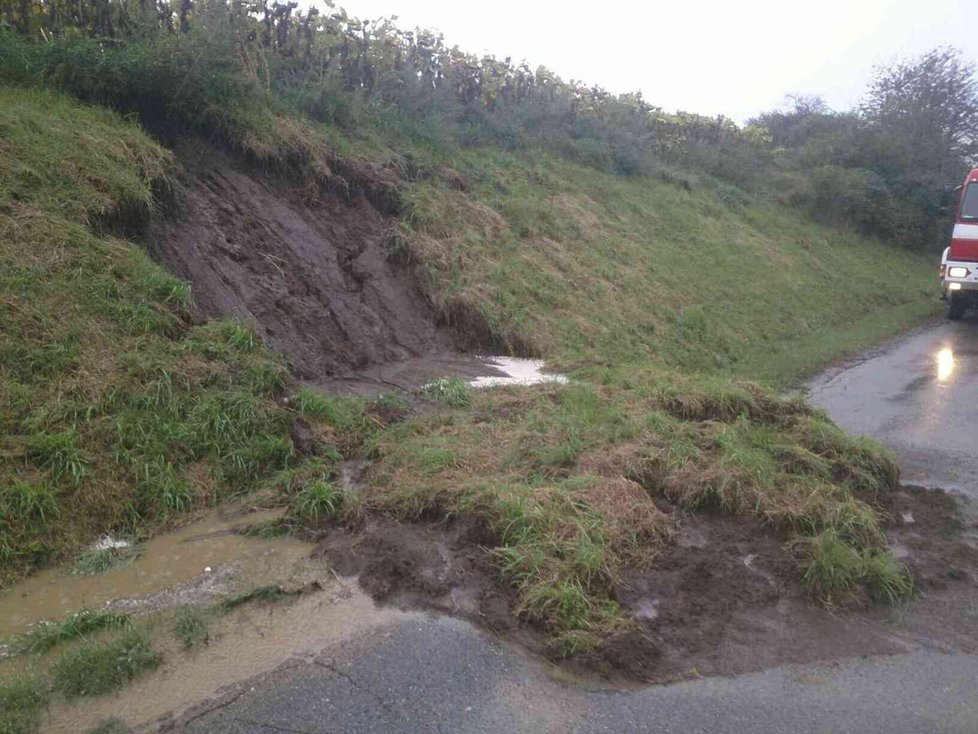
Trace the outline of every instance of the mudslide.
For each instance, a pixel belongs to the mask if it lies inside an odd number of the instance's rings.
[[[204,316],[232,316],[250,323],[270,347],[289,357],[300,379],[316,382],[358,373],[373,366],[452,352],[453,340],[447,331],[436,326],[435,312],[409,272],[388,259],[386,246],[393,222],[361,195],[349,201],[340,196],[324,194],[313,199],[268,178],[250,173],[245,166],[200,143],[184,143],[175,150],[187,174],[173,212],[155,223],[149,237],[149,250],[170,272],[190,282],[199,313]]]

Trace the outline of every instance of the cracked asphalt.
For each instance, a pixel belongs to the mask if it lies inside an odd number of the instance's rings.
[[[972,656],[929,652],[816,666],[788,666],[731,678],[713,678],[627,691],[607,690],[555,677],[543,666],[459,620],[410,614],[396,624],[376,629],[329,650],[314,659],[293,662],[256,682],[231,703],[199,717],[183,730],[189,734],[274,734],[325,734],[330,732],[399,733],[551,732],[556,733],[647,732],[694,734],[701,732],[893,733],[941,732],[971,734],[978,730],[978,697],[974,697],[977,663]]]
[[[759,673],[624,690],[610,690],[562,676],[544,664],[457,619],[404,612],[394,620],[349,638],[315,655],[294,661],[249,683],[230,700],[201,710],[181,729],[187,734],[293,734],[430,732],[434,733],[531,732],[575,733],[624,732],[751,734],[921,734],[926,733],[975,734],[978,729],[978,656],[922,648],[906,654],[815,665],[777,667]],[[846,429],[878,437],[899,453],[907,479],[978,496],[977,419],[973,407],[978,401],[978,320],[954,324],[935,324],[868,357],[812,381],[810,397]]]

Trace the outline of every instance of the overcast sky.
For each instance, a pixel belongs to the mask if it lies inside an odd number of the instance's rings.
[[[400,27],[426,27],[442,31],[447,41],[466,51],[527,60],[533,68],[543,64],[564,78],[599,84],[614,92],[641,90],[647,100],[670,111],[679,109],[706,114],[724,114],[741,122],[760,111],[781,105],[787,93],[821,94],[834,109],[847,109],[858,102],[875,65],[949,43],[963,50],[969,59],[978,62],[978,0],[690,0],[647,1],[605,0],[584,3],[573,0],[484,0],[478,3],[458,0],[336,0],[352,15],[363,18],[398,15]]]

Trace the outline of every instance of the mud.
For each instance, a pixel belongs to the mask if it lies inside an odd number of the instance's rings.
[[[893,497],[887,509],[894,518],[890,536],[907,550],[904,560],[913,571],[922,594],[902,607],[871,605],[857,609],[829,609],[813,604],[780,534],[756,520],[715,515],[677,515],[681,530],[676,544],[649,569],[628,569],[623,575],[616,598],[635,623],[631,628],[606,638],[595,651],[559,661],[562,668],[575,675],[602,678],[616,684],[669,681],[697,676],[728,675],[760,670],[781,664],[838,660],[857,656],[893,654],[919,648],[970,651],[978,649],[978,551],[957,499],[940,491],[905,488]],[[373,520],[357,530],[335,528],[319,545],[315,554],[329,559],[339,574],[359,578],[360,586],[378,602],[404,609],[427,609],[466,618],[539,655],[549,655],[545,632],[518,619],[516,594],[501,581],[486,552],[494,540],[479,524],[454,523],[403,525],[387,520]],[[913,523],[904,523],[903,515],[913,516]]]
[[[450,335],[435,325],[435,312],[407,269],[392,262],[389,245],[394,223],[361,194],[348,197],[318,191],[311,197],[267,175],[253,175],[246,166],[199,142],[182,142],[175,151],[185,170],[183,187],[169,216],[154,223],[148,236],[150,253],[174,274],[189,281],[197,307],[203,316],[237,317],[251,324],[270,347],[288,356],[300,378],[311,380],[343,375],[372,365],[400,361],[453,349]]]
[[[466,619],[497,633],[516,638],[533,651],[543,651],[546,640],[538,632],[524,627],[516,618],[516,595],[512,589],[499,583],[499,572],[492,564],[485,548],[492,545],[492,537],[480,523],[460,522],[449,524],[401,524],[385,518],[371,518],[364,527],[333,529],[317,547],[313,556],[327,561],[340,576],[358,579],[361,587],[377,602],[404,610],[421,609],[449,614]]]

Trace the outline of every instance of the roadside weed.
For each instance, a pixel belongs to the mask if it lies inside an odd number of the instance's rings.
[[[52,668],[52,685],[67,698],[104,694],[118,689],[144,671],[157,667],[162,660],[162,655],[153,649],[145,634],[133,629],[115,639],[99,643],[86,644],[77,649],[64,653]]]
[[[469,403],[469,388],[466,382],[457,376],[439,378],[426,384],[420,390],[424,396],[433,401],[443,403],[452,407],[466,407]]]
[[[194,607],[184,607],[177,611],[174,622],[174,633],[180,641],[184,649],[189,649],[202,644],[206,645],[209,640],[208,622],[204,610]]]

